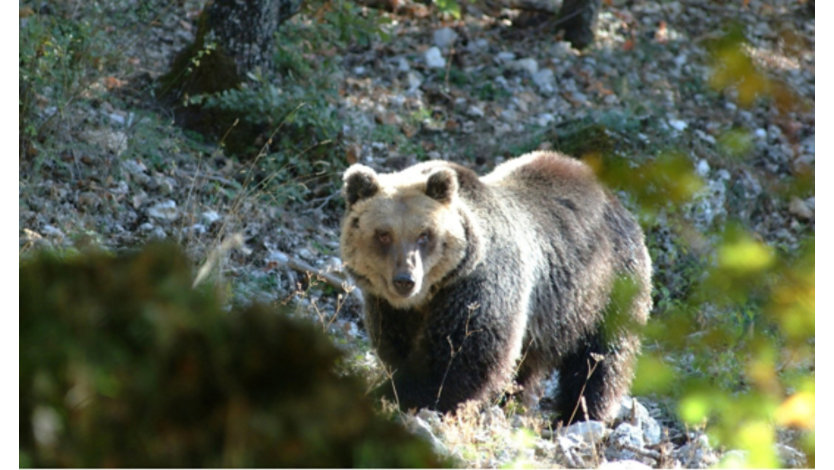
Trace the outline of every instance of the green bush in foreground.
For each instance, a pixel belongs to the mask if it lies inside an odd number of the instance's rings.
[[[132,255],[85,254],[64,259],[44,252],[20,263],[20,466],[210,467],[225,466],[263,467],[436,466],[445,463],[431,453],[429,446],[406,432],[397,425],[378,416],[364,396],[364,386],[354,378],[337,376],[332,370],[340,354],[321,332],[260,305],[229,312],[210,290],[191,290],[191,264],[176,246],[156,245]]]

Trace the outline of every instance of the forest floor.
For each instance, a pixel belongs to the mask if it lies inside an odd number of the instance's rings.
[[[792,253],[814,234],[815,98],[815,27],[813,2],[790,0],[722,2],[706,0],[606,1],[599,18],[596,43],[582,52],[559,40],[553,19],[508,9],[486,17],[471,6],[459,19],[422,4],[402,2],[397,13],[373,11],[387,37],[313,51],[303,33],[316,22],[315,10],[298,15],[281,27],[298,54],[287,60],[309,65],[307,74],[332,86],[319,103],[338,127],[331,155],[292,168],[306,153],[269,163],[270,152],[239,160],[225,154],[222,148],[174,125],[171,111],[153,101],[153,81],[164,73],[175,53],[192,39],[202,1],[150,2],[144,7],[117,1],[83,22],[108,40],[105,62],[62,76],[58,70],[40,71],[49,83],[35,90],[26,129],[22,123],[19,168],[19,237],[21,253],[40,246],[67,248],[92,245],[109,249],[133,248],[153,239],[175,239],[199,262],[209,260],[212,281],[228,284],[234,301],[297,302],[344,347],[357,371],[379,375],[379,366],[363,333],[357,297],[304,272],[302,265],[339,277],[340,174],[350,163],[362,162],[380,171],[396,170],[426,159],[452,159],[484,173],[501,161],[534,149],[557,149],[582,157],[600,150],[639,165],[671,151],[688,163],[680,172],[700,181],[692,199],[677,206],[674,194],[650,213],[640,212],[655,264],[656,304],[669,301],[686,291],[680,268],[690,252],[709,250],[711,235],[733,221],[767,244]],[[638,397],[640,408],[607,427],[559,432],[549,429],[546,411],[519,412],[497,407],[468,410],[454,418],[423,412],[402,420],[468,466],[493,467],[514,464],[581,467],[618,462],[624,466],[701,467],[715,464],[728,450],[710,447],[702,430],[685,429],[658,397]],[[729,63],[720,48],[731,23],[743,34],[742,60]],[[21,25],[43,14],[88,15],[82,2],[68,2],[50,13],[21,7]],[[786,431],[778,444],[783,465],[801,466],[807,463]],[[718,69],[740,68],[736,86],[724,89]],[[304,80],[286,75],[280,84],[303,88]],[[627,205],[636,210],[635,202],[623,191]],[[623,423],[642,430],[630,435]]]

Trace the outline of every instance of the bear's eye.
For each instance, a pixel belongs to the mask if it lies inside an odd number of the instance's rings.
[[[375,236],[377,240],[380,244],[387,245],[391,243],[392,241],[392,236],[390,232],[384,231],[377,231],[375,235]]]
[[[425,230],[418,236],[417,240],[417,244],[421,246],[426,246],[429,242],[431,239],[431,233],[429,230]]]

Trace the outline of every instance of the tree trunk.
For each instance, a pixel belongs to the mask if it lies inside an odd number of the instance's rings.
[[[280,25],[298,11],[302,0],[215,0],[208,3],[198,18],[198,26],[195,41],[178,53],[169,72],[159,79],[158,95],[168,104],[174,107],[176,122],[182,126],[199,132],[212,138],[217,138],[227,135],[227,146],[235,153],[237,145],[228,145],[238,140],[252,139],[259,131],[242,122],[229,134],[236,117],[215,109],[209,110],[187,102],[189,97],[204,94],[211,94],[238,87],[246,78],[248,73],[260,69],[265,75],[269,76],[277,46],[275,35]]]
[[[601,0],[564,0],[558,15],[560,28],[565,30],[565,39],[569,41],[575,48],[580,49],[585,48],[593,42],[598,13],[601,5]]]

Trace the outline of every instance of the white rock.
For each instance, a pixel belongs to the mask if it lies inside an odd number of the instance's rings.
[[[213,210],[202,212],[201,216],[202,220],[208,225],[209,225],[221,219],[221,216],[217,212]]]
[[[679,132],[684,130],[688,127],[688,123],[685,121],[677,119],[669,119],[668,122],[671,127]]]
[[[649,413],[645,406],[635,399],[631,397],[624,397],[621,402],[621,407],[614,422],[617,423],[624,422],[638,426],[642,432],[644,442],[648,445],[652,445],[660,443],[662,439],[662,428],[657,422]]]
[[[500,116],[503,121],[510,123],[517,122],[518,120],[518,114],[515,110],[511,109],[506,109],[500,112]]]
[[[405,426],[413,433],[422,437],[429,442],[430,442],[435,452],[445,455],[449,455],[448,450],[444,443],[434,434],[431,427],[425,420],[418,416],[412,416],[404,415]]]
[[[536,123],[540,126],[544,127],[555,121],[556,119],[554,115],[550,113],[544,113],[536,117]]]
[[[706,468],[714,465],[719,460],[710,445],[707,436],[701,433],[694,439],[679,448],[673,450],[672,454],[674,458],[680,462],[681,466],[688,468]]]
[[[807,202],[795,196],[791,198],[789,205],[789,212],[794,215],[802,219],[806,220],[810,220],[814,218],[814,213],[812,209],[808,207]]]
[[[567,437],[571,437],[587,443],[595,443],[601,441],[605,436],[607,429],[604,423],[597,421],[581,421],[573,424],[563,429],[563,436]]]
[[[468,48],[471,52],[475,52],[480,51],[488,47],[490,43],[486,38],[479,38],[474,41],[470,41],[468,44]]]
[[[157,226],[153,230],[151,234],[151,238],[162,240],[168,237],[167,233],[165,231],[162,227]]]
[[[452,46],[459,36],[454,30],[448,27],[445,27],[434,31],[433,36],[433,41],[436,46],[442,49],[446,49]]]
[[[699,129],[695,129],[694,132],[697,137],[712,145],[716,144],[716,140],[714,137]]]
[[[569,55],[574,55],[574,52],[569,42],[565,41],[561,41],[554,44],[552,50],[555,56],[554,61],[558,60],[560,61],[564,58]]]
[[[111,153],[117,157],[127,150],[128,137],[124,132],[118,131],[113,131],[106,129],[95,129],[82,132],[81,137],[90,144],[101,148]]]
[[[538,64],[536,60],[532,58],[525,58],[514,61],[510,64],[510,68],[514,70],[520,70],[525,71],[532,77],[537,73],[539,69]]]
[[[171,200],[168,200],[157,204],[148,209],[148,215],[156,219],[164,221],[173,221],[177,219],[179,215],[175,201]]]
[[[554,74],[552,70],[548,68],[545,68],[534,73],[532,79],[534,83],[542,94],[551,94],[555,92],[556,82]]]
[[[747,463],[749,452],[742,450],[731,450],[724,453],[721,457],[720,466],[726,468],[738,468],[749,467],[748,461]]]
[[[396,59],[396,62],[398,71],[403,72],[407,72],[410,70],[410,66],[407,59],[401,56]]]
[[[480,107],[476,105],[471,105],[467,110],[467,115],[468,115],[475,118],[480,118],[484,117],[485,113],[483,109]]]
[[[113,112],[115,113],[105,113],[105,114],[114,124],[123,125],[126,123],[126,117],[119,113]]]
[[[408,72],[406,77],[408,88],[408,92],[412,93],[419,89],[423,81],[422,76],[417,72],[412,70]]]
[[[495,58],[498,63],[508,63],[516,59],[516,54],[512,52],[508,51],[503,51],[498,53],[495,57]]]
[[[46,447],[50,447],[55,444],[63,428],[61,417],[52,407],[42,406],[36,406],[32,413],[31,419],[32,433],[37,444]]]
[[[129,188],[127,182],[121,179],[114,187],[110,188],[110,192],[116,195],[123,196],[129,193]]]
[[[430,47],[424,54],[424,58],[426,63],[429,68],[444,68],[446,64],[446,61],[442,55],[441,50],[437,47]]]
[[[638,427],[623,421],[610,435],[608,441],[609,444],[605,453],[607,459],[614,460],[620,460],[635,459],[639,457],[632,449],[642,449],[644,445],[642,430]]]
[[[190,227],[192,233],[197,235],[201,235],[206,233],[206,226],[202,224],[198,223],[194,224]]]
[[[783,466],[787,468],[802,468],[807,466],[807,459],[804,453],[787,445],[777,443],[775,446],[780,461]]]
[[[696,172],[699,176],[704,177],[705,177],[709,174],[710,168],[709,164],[705,159],[701,159],[698,163],[696,167]]]
[[[636,460],[627,459],[625,460],[607,461],[602,464],[597,468],[607,470],[647,470],[652,468],[652,467]]]
[[[51,225],[47,224],[42,227],[41,231],[43,235],[56,237],[57,238],[64,238],[65,234],[59,229]]]

